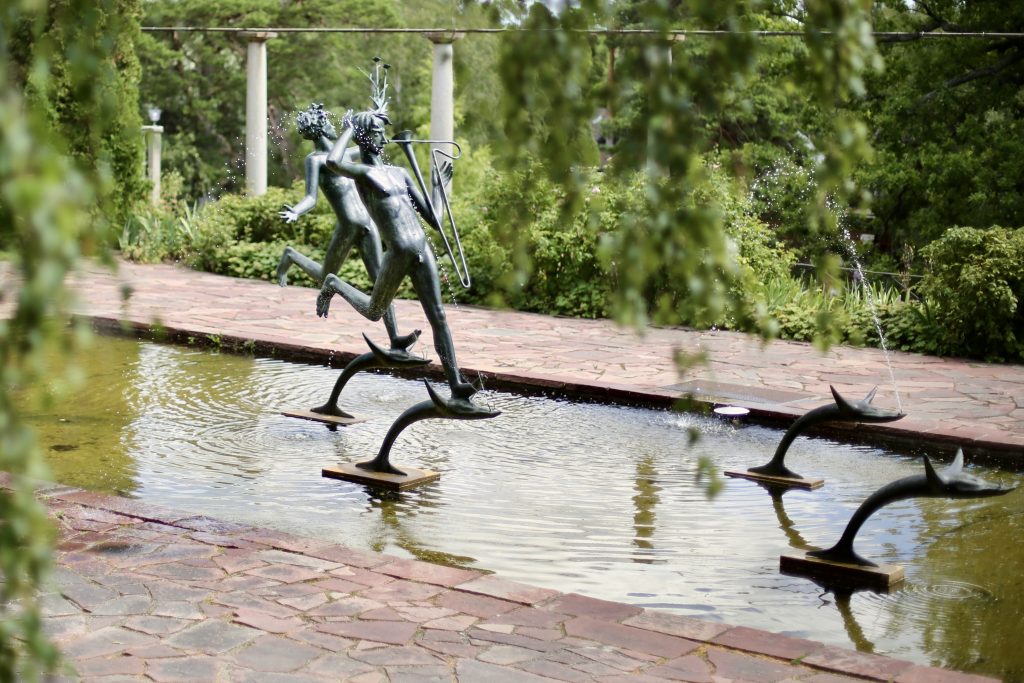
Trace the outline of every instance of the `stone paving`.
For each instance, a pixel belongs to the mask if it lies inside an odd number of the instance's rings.
[[[600,398],[668,403],[691,391],[698,400],[749,407],[755,415],[788,423],[811,408],[830,402],[829,384],[849,398],[858,400],[878,384],[877,406],[896,408],[897,399],[884,353],[877,349],[836,347],[824,354],[805,343],[779,341],[763,344],[740,333],[651,328],[642,335],[604,320],[581,320],[463,306],[447,306],[461,366],[469,377],[484,374],[490,386],[530,387]],[[172,335],[200,337],[211,334],[226,342],[255,341],[258,348],[309,358],[345,360],[367,351],[361,335],[365,331],[383,344],[386,340],[381,324],[368,322],[337,299],[327,320],[315,317],[315,290],[195,272],[172,265],[122,264],[116,275],[95,267],[76,279],[81,312],[109,325],[121,320],[145,329],[157,321]],[[1007,463],[1024,456],[1024,367],[892,352],[891,362],[905,418],[895,423],[857,426],[855,430],[947,448],[963,446],[968,460],[987,452]],[[425,328],[418,350],[436,358],[422,311],[416,301],[396,301],[400,329]],[[708,362],[680,377],[672,361],[675,351],[706,353]],[[435,362],[430,369],[439,376],[441,370]]]
[[[60,531],[55,573],[42,598],[45,628],[61,649],[68,667],[55,680],[115,683],[130,681],[296,683],[346,680],[361,683],[457,681],[465,683],[524,683],[548,681],[687,681],[695,683],[852,683],[865,680],[904,683],[968,683],[992,680],[745,628],[725,625],[514,583],[493,575],[354,550],[320,541],[161,509],[135,501],[52,485],[39,491]],[[10,478],[0,474],[0,487]]]

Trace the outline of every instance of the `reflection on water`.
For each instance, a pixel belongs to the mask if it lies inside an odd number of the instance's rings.
[[[710,501],[696,480],[699,458],[709,457],[722,469],[739,469],[765,461],[781,437],[780,431],[673,413],[488,393],[484,399],[503,416],[482,422],[430,420],[411,425],[394,445],[392,461],[441,471],[441,481],[398,495],[376,495],[361,486],[320,477],[323,465],[372,458],[392,421],[407,407],[424,399],[423,383],[367,373],[354,378],[344,394],[345,407],[371,419],[333,432],[318,423],[284,418],[278,410],[314,406],[330,393],[338,370],[123,340],[101,339],[87,358],[89,381],[85,391],[34,417],[58,480],[79,486],[123,494],[181,510],[320,537],[359,548],[492,571],[523,582],[779,632],[878,653],[1019,679],[1024,678],[1024,648],[1016,647],[1024,606],[1020,580],[1024,523],[1024,492],[972,502],[922,499],[899,502],[876,512],[857,538],[858,552],[877,561],[904,565],[908,578],[904,588],[887,595],[864,592],[839,595],[806,579],[779,574],[777,557],[791,548],[827,547],[836,541],[858,503],[884,483],[923,471],[920,459],[861,446],[798,437],[788,457],[804,471],[826,479],[823,489],[773,495],[752,481],[728,480],[722,493]],[[1020,475],[985,472],[985,478],[1018,484]],[[690,429],[699,431],[702,439],[690,446]]]

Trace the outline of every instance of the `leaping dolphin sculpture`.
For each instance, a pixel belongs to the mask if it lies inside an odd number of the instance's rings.
[[[893,502],[910,498],[925,497],[960,499],[989,497],[1007,494],[1017,488],[992,484],[978,477],[963,472],[963,449],[959,449],[952,464],[941,472],[936,472],[928,457],[924,456],[925,473],[909,476],[887,484],[868,497],[855,511],[839,541],[829,549],[808,552],[806,555],[829,561],[872,567],[876,564],[859,556],[853,549],[854,538],[863,524],[875,511]]]
[[[785,433],[776,450],[772,459],[765,465],[749,468],[747,472],[781,478],[804,479],[784,465],[785,454],[797,435],[811,426],[822,422],[835,421],[870,423],[882,423],[895,421],[905,417],[904,413],[873,407],[871,403],[877,391],[877,386],[872,389],[864,399],[853,404],[844,398],[830,385],[830,390],[836,403],[813,409],[796,420]]]

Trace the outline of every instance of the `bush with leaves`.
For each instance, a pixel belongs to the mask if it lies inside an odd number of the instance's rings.
[[[37,592],[50,566],[54,531],[44,508],[34,497],[35,482],[49,476],[35,436],[22,417],[40,395],[45,399],[71,382],[73,363],[59,371],[46,362],[55,354],[69,359],[89,332],[81,325],[68,325],[72,301],[64,280],[83,254],[93,253],[107,242],[106,216],[115,216],[140,188],[141,137],[135,137],[138,127],[131,37],[138,31],[138,3],[131,0],[63,0],[47,3],[14,0],[0,4],[0,243],[9,253],[3,285],[3,299],[12,308],[0,323],[0,470],[16,476],[0,492],[0,681],[33,681],[57,668],[57,652],[42,629]],[[111,182],[111,170],[126,174]],[[45,388],[33,396],[32,388]]]
[[[918,289],[933,311],[939,334],[936,349],[940,354],[961,354],[995,360],[1018,360],[1024,357],[1024,283],[1024,229],[1010,229],[994,226],[986,230],[960,227],[947,230],[943,237],[926,246],[921,252],[928,263],[928,271]]]

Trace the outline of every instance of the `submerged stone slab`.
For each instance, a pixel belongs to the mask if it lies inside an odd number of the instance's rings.
[[[285,416],[318,422],[329,425],[340,426],[346,426],[361,423],[368,420],[359,416],[347,417],[341,417],[317,413],[309,410],[299,409],[294,410],[284,410],[280,413]]]
[[[725,471],[724,474],[729,477],[740,478],[772,485],[777,486],[784,486],[812,490],[821,487],[824,483],[824,479],[812,479],[800,477],[796,478],[766,475],[755,473],[748,471]]]
[[[867,587],[877,590],[886,591],[904,581],[905,575],[903,567],[895,565],[864,566],[830,561],[804,555],[781,555],[780,560],[780,569],[782,573],[816,578],[826,582],[833,583],[849,587]]]
[[[322,476],[330,478],[339,479],[390,490],[404,490],[434,481],[440,478],[440,473],[435,471],[413,468],[402,465],[394,465],[398,469],[405,471],[405,475],[369,471],[357,467],[355,463],[345,463],[330,467],[322,468]]]

